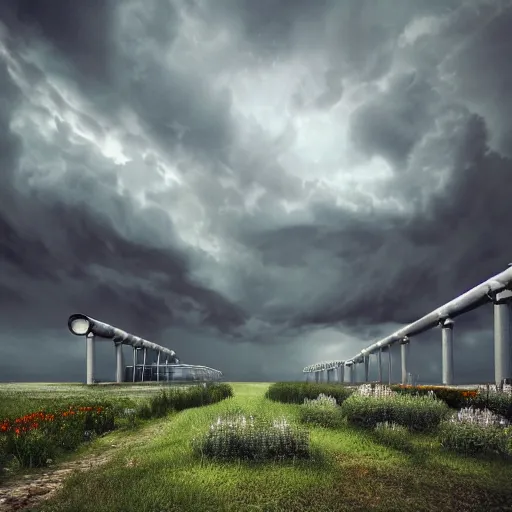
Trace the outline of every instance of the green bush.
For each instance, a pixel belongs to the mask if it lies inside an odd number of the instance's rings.
[[[309,433],[305,430],[289,424],[285,418],[271,421],[265,418],[255,419],[242,416],[228,416],[218,419],[210,428],[208,432],[202,436],[192,440],[192,447],[195,454],[202,457],[231,460],[236,459],[261,461],[270,460],[279,460],[310,457]]]
[[[398,450],[406,452],[410,452],[413,450],[413,446],[410,441],[408,429],[405,427],[396,423],[383,422],[385,423],[378,423],[373,432],[373,438],[379,443]]]
[[[317,397],[319,398],[313,400],[305,399],[303,404],[299,410],[299,420],[303,423],[311,424],[324,427],[335,428],[339,426],[343,423],[343,419],[340,408],[336,403],[334,398],[322,394]]]
[[[449,414],[449,408],[444,402],[430,397],[400,395],[385,397],[370,397],[353,395],[342,403],[341,408],[342,415],[347,418],[348,423],[356,426],[368,428],[375,428],[377,424],[387,422],[396,423],[405,427],[412,431],[434,431],[438,426]]]
[[[486,426],[473,423],[459,422],[444,422],[439,429],[439,441],[444,448],[468,455],[481,454],[496,454],[508,456],[512,455],[512,429],[494,425]]]
[[[494,413],[502,416],[509,421],[512,421],[512,395],[500,392],[490,392],[480,391],[477,395],[468,399],[468,405],[478,409],[488,409]]]
[[[352,394],[352,390],[339,384],[319,383],[295,382],[280,382],[271,385],[264,396],[270,400],[285,403],[303,404],[305,399],[314,399],[321,394],[329,395],[335,398],[337,403],[340,404]]]
[[[331,408],[323,406],[315,407],[301,406],[299,413],[299,420],[303,423],[315,425],[330,428],[336,428],[343,424],[343,417],[339,408]]]
[[[187,409],[216,403],[226,398],[233,396],[233,392],[231,386],[225,383],[213,383],[206,386],[199,385],[186,388],[171,388],[163,389],[157,394],[151,397],[148,402],[145,402],[139,405],[136,412],[136,416],[142,419],[148,419],[154,417],[161,417],[171,411],[181,411]]]
[[[21,436],[11,435],[6,436],[5,441],[5,445],[6,455],[10,455],[14,457],[20,466],[25,467],[44,467],[49,459],[54,459],[59,447],[55,440],[46,436],[42,431],[36,430],[32,430]]]

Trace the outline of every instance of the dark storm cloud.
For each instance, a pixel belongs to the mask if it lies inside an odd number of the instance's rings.
[[[77,5],[64,0],[56,0],[49,3],[43,0],[7,0],[0,9],[0,14],[5,22],[12,28],[11,37],[42,37],[56,47],[61,54],[68,56],[70,63],[80,71],[82,78],[90,77],[105,78],[109,73],[109,60],[112,42],[110,38],[113,10],[117,0],[91,0]]]
[[[398,168],[403,167],[414,146],[430,129],[434,118],[432,110],[432,105],[437,99],[429,83],[413,72],[401,76],[397,76],[389,86],[389,90],[374,97],[373,101],[362,105],[352,116],[351,123],[352,137],[356,145],[368,156],[379,155],[389,160],[392,165]]]
[[[512,128],[508,102],[511,11],[508,2],[405,1],[386,2],[178,1],[89,1],[79,7],[60,2],[3,2],[0,15],[7,30],[0,29],[0,180],[0,286],[4,339],[22,326],[27,351],[36,330],[49,346],[63,348],[68,341],[51,337],[75,309],[170,346],[190,361],[204,353],[203,364],[237,366],[229,378],[270,379],[294,376],[295,368],[323,359],[349,358],[370,342],[415,319],[499,271],[512,259],[512,243],[506,235],[512,212],[509,190]],[[473,362],[464,358],[463,346],[479,353],[481,376],[490,372],[490,309],[482,309],[457,322],[457,376],[471,381]],[[439,373],[439,331],[421,337],[413,351],[413,364],[425,380]],[[76,344],[69,354],[78,361]]]
[[[88,209],[86,204],[69,204],[55,197],[30,195],[22,212],[18,211],[16,217],[2,219],[2,238],[0,248],[4,268],[15,273],[9,278],[15,287],[16,275],[31,277],[35,287],[43,285],[39,281],[53,282],[52,293],[66,295],[66,281],[78,281],[81,288],[80,295],[67,304],[69,308],[83,308],[93,316],[100,316],[109,309],[125,311],[123,318],[131,318],[130,324],[146,330],[152,325],[153,333],[177,320],[174,312],[190,309],[186,302],[188,298],[202,316],[204,321],[224,330],[243,321],[243,312],[214,292],[194,283],[188,275],[187,254],[176,246],[152,247],[141,241],[126,238],[121,222],[131,230],[151,230],[157,240],[158,220],[150,209],[134,212],[128,203],[99,188],[96,183],[82,177],[79,182],[80,190],[104,197],[102,203],[109,205],[110,211],[102,215]],[[54,328],[61,320],[59,315],[45,313],[43,322]],[[102,273],[101,269],[114,269],[121,278],[118,283],[109,278],[108,272]],[[130,285],[130,276],[136,276],[138,281]],[[93,266],[100,269],[99,273],[92,273]],[[144,281],[151,285],[144,289]]]

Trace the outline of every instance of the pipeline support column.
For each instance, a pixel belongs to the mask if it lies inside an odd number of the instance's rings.
[[[86,337],[86,384],[90,385],[94,384],[94,371],[95,355],[94,348],[95,348],[94,344],[95,338],[94,334],[90,333]]]
[[[122,383],[123,381],[123,371],[124,367],[123,363],[123,359],[122,344],[120,343],[115,343],[116,363],[116,382],[118,383]]]
[[[345,373],[344,371],[345,367],[342,363],[339,368],[339,380],[343,385],[345,376],[344,373]]]
[[[410,340],[407,336],[402,339],[400,343],[401,349],[401,373],[402,383],[404,386],[407,382],[408,366],[409,344]]]
[[[512,354],[511,343],[512,345],[511,317],[512,291],[508,290],[504,290],[496,295],[494,303],[494,348],[495,370],[495,381],[497,385],[501,385],[504,379],[508,379],[512,378],[512,365],[511,360]]]
[[[356,363],[352,363],[352,364],[350,367],[350,383],[353,384],[355,383],[357,379],[356,370]]]
[[[388,345],[386,349],[388,353],[388,384],[391,385],[392,383],[392,362],[391,345]]]
[[[383,384],[382,383],[382,348],[379,348],[378,353],[377,351],[378,367],[378,377],[379,383]]]
[[[135,347],[133,347],[133,365],[132,378],[132,382],[135,382],[136,376],[137,357],[137,348]]]
[[[440,323],[442,331],[442,381],[443,385],[452,385],[453,383],[454,368],[453,351],[453,330],[454,322],[450,319],[445,319]]]
[[[365,355],[364,358],[364,381],[365,383],[369,381],[369,355]]]

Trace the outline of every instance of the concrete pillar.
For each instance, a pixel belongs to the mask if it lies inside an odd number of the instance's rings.
[[[320,378],[319,373],[320,373],[319,371],[315,371],[315,382],[318,383]]]
[[[118,383],[122,383],[124,379],[124,375],[123,354],[122,349],[123,345],[120,343],[115,343],[116,363],[116,382]]]
[[[378,369],[378,377],[379,383],[382,383],[382,348],[379,348],[378,353],[377,351]]]
[[[454,365],[453,356],[453,327],[454,323],[451,319],[447,319],[441,322],[442,338],[442,381],[443,385],[452,385],[454,372],[453,369]]]
[[[406,337],[401,340],[400,344],[401,348],[401,372],[402,384],[406,385],[407,381],[408,366],[409,344],[409,339],[410,338]]]
[[[391,345],[388,345],[387,349],[388,351],[388,383],[391,387],[391,385],[393,381],[392,377],[391,358]]]
[[[159,382],[160,370],[160,356],[161,354],[159,350],[157,353],[157,382]]]
[[[367,356],[364,356],[364,381],[365,383],[369,381],[369,355],[365,355]]]
[[[344,374],[345,366],[343,365],[342,364],[339,368],[339,380],[343,385],[345,376]]]
[[[95,361],[94,344],[94,338],[95,338],[94,334],[90,333],[86,336],[86,384],[90,385],[94,383],[94,365]]]
[[[141,379],[142,383],[144,380],[146,364],[147,349],[145,346],[143,349],[143,363]]]
[[[512,353],[511,346],[512,340],[511,323],[511,316],[512,292],[508,290],[504,290],[496,295],[494,306],[494,349],[495,371],[495,383],[500,386],[504,379],[508,379],[512,378],[512,368],[511,359]]]
[[[136,373],[137,357],[137,350],[134,346],[133,349],[133,367],[132,378],[132,382],[135,382]]]
[[[349,374],[348,381],[350,384],[353,384],[355,380],[355,365],[354,363],[348,366],[348,370]]]

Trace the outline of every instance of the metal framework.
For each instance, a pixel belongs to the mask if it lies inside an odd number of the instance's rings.
[[[135,382],[154,381],[161,382],[178,381],[219,381],[222,377],[222,372],[205,366],[183,364],[172,350],[126,332],[120,329],[82,314],[72,314],[68,320],[68,328],[74,335],[86,337],[86,384],[94,384],[94,343],[96,338],[108,339],[114,341],[116,356],[116,382],[123,382],[123,380]],[[133,349],[133,364],[123,369],[122,345],[130,345]],[[157,355],[157,361],[147,364],[148,350]],[[143,363],[139,364],[139,351],[143,352]]]
[[[134,376],[133,365],[125,367],[125,381],[133,380],[135,382],[153,381],[160,382],[199,382],[218,381],[222,379],[222,372],[205,366],[182,364],[158,364],[154,363],[150,365],[140,364],[135,365],[135,374]]]
[[[365,381],[368,381],[370,355],[376,354],[378,358],[379,380],[382,381],[382,351],[387,350],[389,359],[389,380],[391,384],[391,356],[390,349],[395,344],[400,343],[402,379],[402,383],[406,384],[408,356],[411,338],[435,327],[440,327],[442,332],[442,358],[443,368],[442,372],[443,384],[453,384],[453,318],[459,316],[490,302],[494,303],[494,341],[495,363],[495,382],[500,385],[504,380],[512,378],[512,334],[510,322],[511,318],[512,288],[512,263],[508,269],[490,278],[461,295],[417,320],[367,347],[350,359],[345,361],[335,361],[309,366],[303,369],[304,373],[331,371],[332,368],[343,366],[350,368],[350,378],[352,382],[355,365],[359,363],[364,363],[365,371]],[[317,381],[321,378],[315,375]]]

